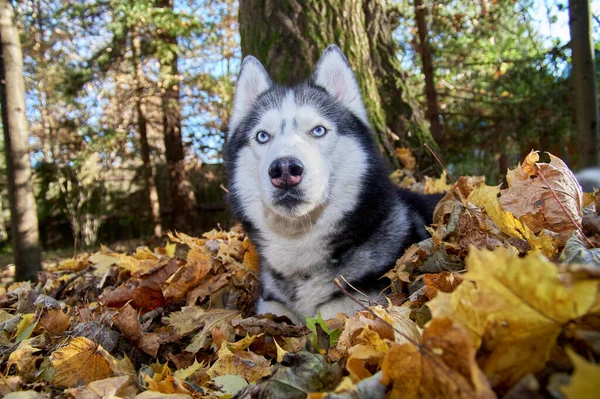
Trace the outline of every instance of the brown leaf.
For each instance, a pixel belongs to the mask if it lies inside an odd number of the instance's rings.
[[[233,273],[229,272],[224,272],[210,278],[205,282],[199,285],[192,290],[187,293],[187,298],[186,305],[191,306],[202,302],[209,296],[216,292],[227,284]]]
[[[120,376],[94,381],[84,386],[69,389],[64,392],[76,399],[102,399],[112,397],[116,397],[129,398],[135,396],[138,392],[138,390],[134,380],[133,380],[128,376]]]
[[[227,344],[223,344],[218,352],[218,359],[208,371],[208,373],[212,378],[229,374],[241,375],[247,381],[252,384],[257,382],[263,377],[270,375],[271,371],[270,361],[263,357],[255,354],[249,351],[243,351],[243,350],[232,352],[229,348]]]
[[[485,377],[475,362],[475,350],[465,330],[459,324],[447,319],[434,319],[422,336],[420,347],[410,343],[392,346],[388,351],[381,364],[382,374],[381,382],[385,385],[392,384],[391,397],[414,398],[495,398],[495,394],[490,388]]]
[[[163,293],[166,303],[175,303],[184,298],[187,292],[201,281],[211,269],[211,256],[206,254],[202,254],[186,264],[182,265],[169,279],[166,286],[163,289]]]
[[[507,172],[508,189],[502,191],[500,202],[504,210],[512,213],[521,220],[532,230],[536,232],[543,228],[559,233],[569,233],[577,228],[570,219],[581,225],[583,202],[583,194],[575,176],[562,160],[548,153],[551,163],[538,163],[539,157],[538,153],[532,151],[520,166]],[[552,188],[571,218],[565,212],[541,177],[539,171],[543,175]],[[536,216],[540,212],[544,217]],[[568,234],[564,239],[568,238]]]
[[[75,386],[81,383],[87,384],[93,381],[99,380],[110,377],[112,373],[108,362],[105,358],[106,353],[102,348],[86,338],[82,337],[78,337],[73,339],[69,344],[53,352],[50,358],[51,365],[56,371],[52,382],[56,387],[66,388]]]
[[[43,326],[48,332],[54,335],[62,335],[69,327],[69,316],[63,312],[60,308],[45,310],[39,322],[39,325]]]

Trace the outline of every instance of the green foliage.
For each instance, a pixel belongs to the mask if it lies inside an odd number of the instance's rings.
[[[312,332],[308,336],[308,338],[314,347],[318,350],[322,349],[327,350],[327,348],[320,348],[319,341],[320,331],[324,332],[329,338],[329,347],[333,347],[337,342],[342,332],[339,328],[331,331],[330,331],[319,311],[317,318],[310,318],[310,317],[306,319],[306,326]]]

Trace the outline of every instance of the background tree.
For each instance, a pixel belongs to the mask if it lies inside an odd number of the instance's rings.
[[[585,167],[596,166],[600,165],[600,133],[598,107],[594,52],[591,30],[591,13],[589,0],[569,0],[569,24],[570,28],[573,72],[572,78],[575,94],[575,102],[576,118],[579,146],[579,155],[578,164],[581,168]]]
[[[16,272],[15,279],[20,280],[34,278],[37,271],[41,270],[41,257],[39,244],[38,223],[30,163],[27,122],[25,115],[25,91],[23,79],[23,64],[20,41],[17,29],[13,7],[9,0],[0,0],[0,105],[2,109],[2,115],[10,206],[11,210],[11,230]]]
[[[434,69],[431,51],[431,47],[429,43],[429,32],[427,20],[428,16],[427,9],[422,0],[414,0],[414,8],[417,32],[419,37],[418,52],[420,53],[423,67],[422,69],[425,83],[425,93],[427,101],[427,107],[426,116],[430,123],[431,133],[436,142],[441,143],[443,139],[438,106],[437,93],[435,85]]]
[[[239,15],[242,53],[255,55],[262,63],[275,81],[285,84],[293,83],[310,77],[323,50],[331,43],[337,44],[346,55],[357,77],[369,116],[381,149],[394,165],[399,165],[394,151],[397,146],[412,144],[419,154],[422,143],[433,142],[429,133],[423,126],[423,117],[405,83],[405,76],[396,57],[397,46],[392,37],[392,28],[384,2],[380,0],[369,0],[331,1],[326,3],[316,0],[300,2],[293,0],[273,2],[262,0],[241,0]]]
[[[160,40],[158,47],[158,55],[160,66],[159,78],[161,90],[165,152],[169,175],[173,225],[178,230],[189,232],[193,230],[196,219],[196,197],[189,180],[184,160],[184,149],[182,136],[181,123],[180,81],[181,77],[178,71],[178,55],[177,32],[181,28],[176,22],[183,22],[174,16],[174,0],[159,0],[162,17],[158,32]]]

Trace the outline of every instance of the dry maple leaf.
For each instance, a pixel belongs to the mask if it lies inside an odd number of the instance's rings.
[[[180,380],[175,378],[167,364],[165,363],[160,371],[161,372],[155,372],[152,378],[147,375],[144,376],[144,380],[147,384],[150,390],[168,394],[172,394],[176,393],[185,394],[189,393],[189,391]]]
[[[595,303],[599,280],[575,281],[567,287],[559,277],[556,266],[538,253],[533,252],[524,258],[516,257],[507,250],[500,248],[493,252],[472,248],[466,262],[468,270],[463,281],[451,294],[441,292],[427,304],[434,318],[449,318],[468,328],[474,347],[480,347],[487,354],[479,360],[481,367],[493,385],[503,390],[511,387],[528,373],[537,371],[545,364],[560,332],[569,321],[585,315]]]
[[[110,377],[113,373],[105,357],[110,355],[104,351],[102,347],[88,339],[83,337],[76,337],[69,344],[53,352],[50,358],[51,365],[56,371],[52,382],[56,387],[67,388],[72,387],[81,383],[87,384],[93,381]]]
[[[195,335],[190,344],[186,347],[185,351],[195,353],[209,345],[211,337],[211,333],[214,328],[218,328],[225,332],[228,339],[233,339],[233,328],[230,321],[241,317],[239,312],[225,309],[212,309],[207,311],[200,307],[197,306],[183,307],[181,311],[172,313],[166,317],[167,322],[171,325],[180,336],[185,336],[198,329],[202,330]]]
[[[221,376],[229,374],[241,375],[249,383],[254,384],[258,382],[262,377],[269,376],[271,372],[271,362],[267,359],[250,351],[238,350],[232,351],[227,343],[224,343],[217,353],[218,359],[211,367],[208,371],[208,375],[212,377]]]
[[[572,219],[581,226],[583,202],[583,192],[574,174],[561,159],[549,153],[551,163],[539,163],[539,152],[532,151],[518,167],[509,171],[506,176],[509,188],[501,192],[500,202],[504,210],[513,213],[515,217],[519,218],[531,215],[523,220],[534,226],[540,222],[543,228],[559,233],[570,232],[578,228],[573,224]],[[549,183],[563,206],[560,205],[548,187]],[[543,218],[535,218],[535,214],[542,214]],[[540,177],[540,172],[544,176],[548,184]],[[568,239],[568,233],[564,240]]]
[[[64,392],[75,399],[93,399],[116,398],[130,398],[135,396],[138,392],[138,390],[135,382],[130,376],[117,376],[91,382],[85,386],[69,389]]]
[[[26,374],[34,370],[36,366],[35,362],[40,356],[34,354],[42,349],[33,347],[32,343],[34,339],[27,339],[22,341],[14,351],[10,355],[8,359],[7,366],[7,370],[10,371],[10,367],[14,364],[17,368],[20,374]]]
[[[69,315],[64,313],[60,308],[45,310],[39,322],[39,325],[43,326],[48,332],[54,335],[62,335],[69,327]]]
[[[567,349],[567,353],[573,364],[575,369],[567,386],[561,387],[561,391],[566,395],[567,399],[590,399],[597,398],[600,391],[600,365],[589,362],[570,349]]]
[[[196,256],[192,262],[189,258],[187,264],[184,264],[167,280],[166,285],[163,289],[163,293],[166,303],[175,303],[184,298],[189,290],[196,286],[207,274],[211,269],[211,256],[203,253]]]
[[[532,248],[539,250],[551,259],[557,251],[557,244],[555,240],[552,236],[543,234],[536,236],[530,228],[514,216],[512,213],[504,211],[498,199],[498,194],[501,192],[499,187],[481,186],[470,193],[467,200],[474,205],[484,209],[493,221],[504,233],[516,238],[526,240],[530,244]]]
[[[424,332],[419,346],[409,343],[390,347],[381,363],[382,375],[381,382],[385,385],[392,384],[391,397],[414,398],[495,398],[495,394],[490,388],[483,374],[475,362],[475,349],[463,327],[449,319],[435,319]]]

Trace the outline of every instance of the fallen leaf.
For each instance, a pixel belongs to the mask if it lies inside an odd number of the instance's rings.
[[[144,380],[148,386],[150,390],[159,392],[167,394],[180,393],[184,394],[189,393],[189,390],[177,379],[173,376],[171,371],[167,364],[164,364],[160,372],[155,372],[152,378],[148,375],[144,376]]]
[[[62,335],[69,327],[69,315],[66,314],[59,308],[44,311],[44,313],[40,319],[39,324],[43,327],[50,333],[54,335]]]
[[[567,348],[567,353],[574,366],[574,371],[571,377],[570,383],[567,386],[561,387],[561,391],[566,395],[567,399],[596,399],[600,390],[600,365],[588,361],[576,353],[571,349]]]
[[[508,171],[506,178],[509,186],[507,190],[502,190],[500,201],[503,209],[519,218],[528,214],[534,215],[543,213],[543,228],[559,233],[569,233],[577,228],[573,223],[572,218],[580,227],[582,218],[583,198],[583,192],[574,174],[561,159],[549,153],[551,163],[539,163],[539,152],[532,151],[518,167]],[[562,204],[561,206],[540,175],[540,171]]]
[[[211,256],[206,254],[201,254],[204,256],[197,256],[194,260],[182,265],[169,279],[163,289],[163,294],[167,303],[175,303],[184,298],[189,290],[197,285],[206,275],[212,269],[211,260]]]
[[[499,187],[492,187],[483,185],[471,192],[467,200],[473,204],[484,209],[497,226],[505,233],[513,237],[526,240],[535,249],[539,250],[551,259],[557,251],[557,246],[554,238],[549,235],[543,235],[537,236],[524,224],[511,213],[504,211],[498,199],[498,195],[500,191]]]
[[[98,399],[123,397],[124,398],[130,398],[136,395],[138,391],[136,384],[129,376],[120,376],[116,377],[108,378],[91,382],[85,386],[67,389],[65,393],[71,396],[75,399]]]
[[[475,349],[463,327],[449,319],[434,319],[424,333],[422,337],[420,346],[410,343],[390,347],[381,363],[382,377],[381,382],[385,385],[392,385],[391,397],[418,398],[495,398],[495,394],[490,388],[483,374],[475,361]]]
[[[53,352],[50,357],[50,361],[53,368],[57,370],[52,382],[55,387],[66,388],[72,387],[81,383],[87,384],[93,381],[100,380],[110,377],[112,373],[108,362],[105,358],[106,354],[102,347],[97,345],[88,339],[83,337],[76,337],[69,344]]]
[[[450,294],[441,292],[427,304],[435,318],[449,318],[458,322],[469,331],[474,347],[483,349],[487,355],[480,360],[480,366],[494,386],[506,389],[511,387],[528,373],[537,371],[545,364],[560,332],[568,322],[586,314],[596,301],[598,280],[575,281],[567,287],[559,277],[556,266],[538,253],[533,252],[524,258],[515,257],[507,250],[499,248],[494,252],[472,248],[466,262],[468,270],[461,285]]]
[[[274,366],[272,375],[268,380],[262,381],[255,385],[251,385],[245,388],[235,396],[240,399],[268,398],[305,399],[308,393],[316,391],[327,392],[333,390],[341,379],[341,369],[338,363],[330,364],[324,356],[304,351],[297,353],[290,353],[286,355],[281,363]]]
[[[221,376],[229,374],[241,375],[248,383],[255,384],[263,377],[270,375],[271,371],[270,361],[262,356],[254,354],[253,352],[240,350],[232,352],[227,344],[223,344],[217,353],[218,359],[211,367],[208,371],[208,375],[212,377]]]
[[[425,183],[424,194],[434,194],[443,193],[451,189],[453,186],[447,183],[447,174],[444,170],[439,178],[435,179],[436,178],[431,178],[427,176],[425,178]]]
[[[231,339],[233,333],[230,321],[240,317],[240,313],[236,311],[224,309],[214,309],[207,311],[197,306],[183,307],[181,311],[171,313],[166,319],[169,325],[173,326],[176,332],[181,336],[185,336],[198,329],[202,330],[194,336],[190,344],[186,347],[185,351],[195,353],[208,346],[210,342],[212,329],[219,328],[223,331],[229,331],[228,335]]]
[[[11,365],[15,364],[20,374],[24,375],[32,371],[36,368],[36,360],[41,356],[33,355],[42,349],[36,348],[31,345],[32,339],[27,339],[20,342],[16,349],[11,353],[8,359],[7,365],[7,369],[10,370]]]

